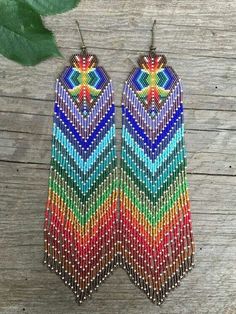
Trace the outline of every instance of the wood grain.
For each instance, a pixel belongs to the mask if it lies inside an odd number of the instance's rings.
[[[146,313],[195,314],[211,313],[236,314],[236,211],[236,42],[236,2],[232,0],[227,1],[197,0],[193,2],[182,0],[161,1],[121,0],[114,1],[102,0],[84,0],[73,10],[64,14],[45,18],[45,24],[54,32],[64,58],[56,58],[48,60],[34,67],[24,67],[0,57],[0,250],[0,313],[58,313],[137,314]],[[118,151],[120,151],[120,139],[121,123],[120,102],[123,83],[131,70],[136,64],[138,56],[148,50],[150,39],[150,28],[153,20],[157,18],[157,28],[155,38],[158,53],[163,53],[182,79],[184,89],[185,111],[185,136],[188,155],[188,173],[193,225],[196,244],[196,267],[183,281],[180,287],[173,291],[161,307],[157,308],[148,301],[144,294],[132,285],[124,271],[120,269],[115,272],[86,303],[79,307],[75,302],[72,294],[56,275],[51,273],[42,265],[43,223],[44,208],[47,194],[47,186],[50,157],[54,88],[55,79],[67,63],[71,55],[79,50],[80,41],[74,20],[79,19],[89,51],[98,55],[100,64],[104,66],[113,80],[115,91]]]

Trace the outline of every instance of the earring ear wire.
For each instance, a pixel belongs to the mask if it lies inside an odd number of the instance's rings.
[[[81,50],[83,54],[87,53],[87,48],[84,42],[84,40],[80,26],[78,20],[74,21],[76,22],[80,35],[82,44],[81,46]]]
[[[156,24],[156,20],[154,20],[153,23],[151,30],[151,43],[150,47],[149,52],[151,55],[155,54],[156,47],[154,47],[154,28]]]

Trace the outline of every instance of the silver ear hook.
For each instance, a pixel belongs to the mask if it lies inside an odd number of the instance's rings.
[[[76,22],[80,35],[82,43],[81,48],[82,52],[85,53],[87,52],[87,49],[85,45],[82,33],[80,27],[79,23],[76,19],[75,23]]]

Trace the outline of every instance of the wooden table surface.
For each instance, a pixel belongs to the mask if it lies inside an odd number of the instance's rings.
[[[64,14],[45,18],[45,24],[55,33],[57,41],[64,58],[56,58],[48,60],[34,67],[23,67],[0,56],[0,244],[0,313],[42,313],[69,314],[76,313],[133,314],[172,313],[176,314],[211,313],[236,314],[236,107],[236,0],[177,1],[131,0],[106,1],[98,0],[82,0],[77,8]],[[120,148],[120,102],[123,82],[135,64],[139,54],[147,51],[150,43],[150,30],[153,19],[157,20],[155,41],[158,53],[163,53],[182,79],[184,90],[186,140],[188,163],[188,175],[192,208],[193,229],[196,243],[196,266],[193,270],[169,296],[161,307],[157,307],[150,302],[141,291],[132,285],[124,271],[119,269],[100,287],[98,292],[80,307],[74,301],[74,296],[56,275],[52,273],[42,264],[43,248],[43,230],[44,208],[47,195],[47,185],[50,157],[54,86],[55,79],[67,64],[71,54],[79,52],[80,40],[74,19],[79,19],[89,52],[95,53],[112,78],[114,83],[117,112],[117,141]]]

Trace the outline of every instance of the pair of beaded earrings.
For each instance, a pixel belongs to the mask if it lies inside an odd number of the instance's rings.
[[[79,304],[88,298],[117,266],[121,266],[126,270],[132,282],[145,292],[149,299],[158,305],[162,303],[170,291],[180,284],[181,279],[194,265],[194,246],[191,222],[191,216],[186,175],[186,158],[185,154],[182,91],[180,80],[172,68],[167,65],[165,56],[156,54],[153,45],[153,33],[154,23],[152,29],[152,42],[149,53],[139,58],[137,67],[133,69],[124,85],[122,100],[122,138],[121,159],[119,168],[115,143],[115,106],[113,100],[112,82],[103,68],[97,65],[97,57],[88,53],[79,27],[82,43],[82,52],[72,57],[71,64],[62,73],[56,83],[56,90],[53,123],[53,133],[48,198],[45,214],[44,238],[45,244],[44,262],[72,289]]]

